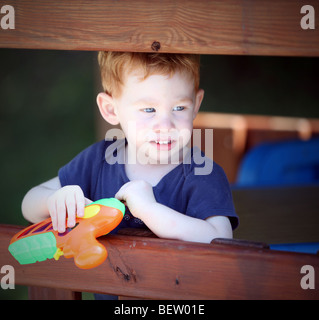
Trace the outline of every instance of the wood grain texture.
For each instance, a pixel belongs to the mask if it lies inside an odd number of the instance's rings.
[[[47,49],[132,51],[151,52],[153,41],[160,42],[160,52],[166,52],[212,54],[261,55],[300,56],[319,56],[319,29],[318,25],[319,3],[315,0],[304,1],[292,0],[231,0],[227,1],[217,0],[200,0],[196,1],[184,0],[167,0],[157,1],[135,0],[108,1],[94,0],[77,2],[61,0],[57,0],[53,3],[43,0],[20,0],[19,2],[8,0],[5,4],[11,4],[15,8],[16,22],[15,30],[0,30],[0,47],[7,48],[26,48]],[[301,17],[300,10],[303,4],[313,5],[317,14],[315,30],[303,30],[300,26]]]
[[[102,265],[90,270],[81,270],[75,266],[72,259],[61,258],[58,262],[50,260],[29,265],[19,265],[7,250],[11,238],[21,227],[5,225],[0,225],[0,265],[11,264],[15,269],[16,284],[44,287],[76,291],[98,292],[138,298],[165,299],[319,299],[319,277],[314,278],[316,290],[303,290],[300,286],[301,275],[300,270],[303,265],[308,264],[319,270],[319,257],[315,255],[271,251],[262,247],[248,246],[244,245],[219,242],[211,244],[202,244],[161,239],[119,235],[111,235],[100,238],[101,243],[107,248],[109,255],[106,261]]]
[[[279,187],[241,188],[232,190],[235,207],[240,220],[240,225],[234,233],[234,238],[256,241],[265,242],[269,244],[284,243],[313,242],[319,242],[319,218],[318,209],[319,185],[299,187],[301,186]]]
[[[39,287],[33,286],[29,286],[28,289],[28,296],[30,300],[81,300],[82,296],[81,292],[77,292],[70,290],[51,288]]]

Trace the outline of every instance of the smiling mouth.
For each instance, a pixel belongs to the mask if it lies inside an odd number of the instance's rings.
[[[156,144],[163,145],[167,145],[172,143],[172,141],[170,140],[166,140],[168,141],[156,141],[155,140]]]
[[[156,146],[158,150],[169,150],[171,149],[174,142],[175,141],[173,141],[169,139],[170,140],[154,140],[150,142],[153,143],[151,144],[156,145]]]

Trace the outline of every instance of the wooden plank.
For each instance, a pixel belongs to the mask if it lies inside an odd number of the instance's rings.
[[[240,220],[240,225],[234,233],[234,237],[248,240],[265,242],[269,244],[282,243],[315,242],[319,242],[319,214],[318,209],[319,185],[310,186],[272,187],[248,188],[232,189],[235,208]]]
[[[222,243],[208,244],[202,244],[169,240],[118,235],[114,236],[110,235],[100,239],[107,249],[109,254],[107,260],[100,266],[90,270],[81,270],[76,267],[71,259],[62,258],[57,262],[52,260],[24,266],[19,265],[9,253],[7,249],[10,239],[22,227],[0,225],[0,265],[9,264],[15,267],[15,275],[17,284],[66,289],[66,290],[96,292],[141,298],[164,299],[319,299],[319,277],[315,278],[315,290],[305,290],[301,288],[300,283],[302,276],[300,272],[303,265],[308,264],[319,270],[319,257],[315,255],[276,252],[268,249]]]
[[[310,139],[318,130],[318,120],[316,119],[311,120],[309,119],[293,117],[267,116],[246,115],[245,119],[247,127],[247,140],[246,147],[248,150],[261,143],[268,142],[273,142],[283,140],[299,139],[306,140]]]
[[[81,296],[82,297],[80,292],[76,292],[69,290],[51,288],[47,288],[31,286],[28,289],[28,295],[30,300],[81,300]]]
[[[5,4],[14,6],[15,12],[15,29],[0,30],[0,47],[5,48],[65,49],[70,50],[109,50],[150,52],[154,51],[211,54],[302,56],[319,56],[319,31],[318,22],[319,3],[315,0],[304,1],[294,0],[231,0],[227,1],[217,0],[166,0],[158,1],[136,0],[109,1],[87,0],[75,5],[73,1],[57,0],[53,3],[43,0],[23,0],[19,1],[7,0]],[[315,20],[316,26],[314,30],[303,30],[300,25],[302,15],[299,10],[305,4],[313,6],[317,15]]]

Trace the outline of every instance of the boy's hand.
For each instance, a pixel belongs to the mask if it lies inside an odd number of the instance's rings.
[[[61,233],[65,232],[66,226],[66,217],[67,219],[67,227],[71,228],[75,226],[75,222],[76,216],[80,217],[84,217],[84,206],[92,202],[92,201],[84,197],[83,191],[79,186],[75,185],[69,185],[61,188],[48,197],[47,201],[47,205],[52,221],[53,229]]]
[[[140,208],[144,209],[152,204],[156,202],[151,184],[143,180],[134,180],[129,182],[122,186],[116,194],[115,197],[119,200],[125,201],[127,206],[135,217],[139,218],[143,221],[143,217],[139,216],[140,211],[144,211]]]

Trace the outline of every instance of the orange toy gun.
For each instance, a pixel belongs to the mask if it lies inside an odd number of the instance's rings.
[[[107,252],[104,246],[95,239],[98,237],[107,234],[119,225],[125,213],[125,207],[123,203],[114,198],[109,198],[96,201],[86,206],[84,212],[84,216],[81,218],[77,217],[75,227],[69,228],[62,234],[53,230],[51,217],[39,223],[30,226],[19,232],[12,238],[8,250],[20,264],[29,264],[54,258],[58,260],[61,255],[67,258],[74,257],[74,262],[79,268],[86,269],[95,267],[103,263],[107,256]]]

